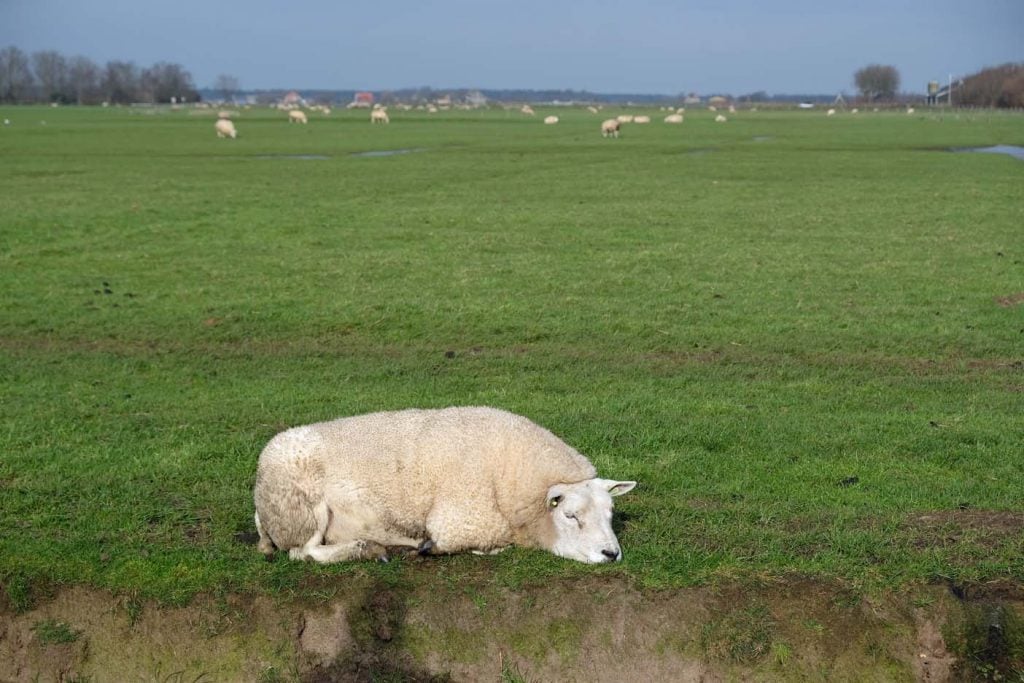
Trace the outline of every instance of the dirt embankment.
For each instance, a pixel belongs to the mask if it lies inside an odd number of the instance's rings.
[[[915,588],[905,593],[866,597],[842,588],[801,580],[762,584],[654,592],[637,590],[623,580],[602,578],[512,589],[492,586],[486,579],[457,585],[436,581],[389,586],[366,578],[351,578],[328,600],[314,604],[261,597],[199,598],[186,608],[138,605],[90,588],[67,588],[25,612],[0,611],[0,681],[366,681],[667,680],[675,681],[870,680],[945,681],[1010,679],[1024,675],[1024,594],[1019,589],[972,591],[936,586]]]

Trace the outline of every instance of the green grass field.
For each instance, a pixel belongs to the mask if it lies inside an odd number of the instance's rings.
[[[168,602],[183,602],[199,592],[291,592],[352,572],[394,575],[408,565],[268,563],[237,535],[252,531],[251,490],[259,449],[286,426],[382,409],[487,404],[523,413],[590,456],[603,476],[639,480],[639,489],[619,501],[622,564],[594,569],[533,551],[436,559],[437,572],[448,578],[486,571],[510,585],[558,576],[622,575],[654,588],[797,574],[871,588],[930,582],[1024,581],[1024,162],[1002,155],[949,153],[951,147],[1024,144],[1024,116],[1011,114],[740,112],[721,125],[706,111],[688,112],[684,125],[625,125],[620,140],[601,139],[598,116],[566,109],[555,127],[510,111],[393,113],[390,126],[370,126],[366,111],[311,115],[309,126],[289,125],[280,111],[246,109],[235,119],[240,139],[216,139],[211,112],[4,107],[0,132],[0,578],[16,607],[40,585],[84,584]],[[356,156],[380,150],[417,150],[394,156]]]

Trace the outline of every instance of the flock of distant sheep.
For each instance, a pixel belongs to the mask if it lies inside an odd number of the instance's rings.
[[[651,122],[651,117],[644,115],[621,115],[616,118],[606,120],[601,123],[601,132],[603,137],[618,137],[622,123],[646,124]],[[223,110],[218,113],[215,129],[218,138],[234,138],[239,135],[231,118],[232,112]],[[388,124],[390,121],[386,106],[376,105],[371,111],[370,120],[371,124]],[[307,114],[299,109],[288,106],[282,106],[288,113],[288,123],[308,124]],[[668,124],[680,124],[684,122],[684,108],[679,108],[665,117],[664,122]],[[553,125],[559,123],[559,116],[549,115],[542,120],[545,125]],[[528,105],[523,105],[519,110],[525,115],[533,116],[536,112]],[[326,114],[330,114],[330,109],[322,106],[310,108]],[[590,105],[587,110],[594,114],[599,114],[599,108]],[[727,121],[724,116],[718,115],[715,120],[721,122]],[[731,106],[729,111],[736,111]]]
[[[218,118],[215,124],[215,130],[218,138],[235,138],[239,135],[231,118],[233,112],[222,110],[218,112]],[[305,112],[292,106],[280,106],[279,108],[287,111],[289,123],[308,124],[308,117]],[[390,120],[385,107],[376,105],[371,112],[370,120],[372,124],[388,124]],[[329,107],[317,105],[309,108],[314,111],[318,111],[326,115],[332,113]]]
[[[646,124],[651,123],[651,117],[644,115],[620,115],[615,118],[602,121],[600,128],[603,138],[618,138],[623,123]],[[231,118],[231,112],[220,110],[215,126],[216,133],[219,138],[236,138],[238,133]],[[370,120],[371,124],[388,124],[390,121],[387,108],[378,104],[371,109]],[[278,108],[288,111],[288,121],[292,123],[307,124],[308,118],[305,112],[290,105],[283,105]],[[669,109],[670,113],[662,120],[667,124],[683,124],[685,108]],[[545,125],[553,125],[559,123],[559,116],[549,115],[542,120]],[[521,114],[534,117],[535,113],[529,104],[520,107]],[[330,109],[325,106],[314,106],[309,109],[330,115]],[[723,113],[717,113],[713,121],[724,124],[728,119]],[[599,114],[600,108],[588,105],[587,110],[593,114]],[[830,107],[825,114],[830,117],[836,115],[836,109]],[[911,115],[915,113],[914,107],[907,107],[906,114]],[[736,112],[735,107],[730,105],[728,110],[731,114]],[[708,106],[710,112],[718,112],[715,106]],[[852,108],[850,114],[858,114],[860,109]]]

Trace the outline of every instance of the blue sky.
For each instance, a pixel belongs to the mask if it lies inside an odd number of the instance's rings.
[[[502,0],[407,0],[268,2],[261,0],[176,0],[153,3],[137,0],[0,0],[0,46],[15,45],[28,52],[51,48],[68,55],[82,54],[100,62],[121,58],[146,66],[158,61],[178,62],[191,72],[198,86],[210,86],[219,73],[237,76],[243,88],[325,88],[382,90],[406,87],[555,88],[627,93],[727,93],[738,95],[759,90],[775,93],[853,93],[852,73],[868,63],[894,64],[901,73],[903,90],[924,92],[926,81],[971,73],[985,66],[1024,60],[1024,0],[735,0],[672,2],[660,0]]]

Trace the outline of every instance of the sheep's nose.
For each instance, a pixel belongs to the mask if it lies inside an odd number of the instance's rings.
[[[600,552],[610,561],[615,561],[618,559],[620,552],[618,549],[604,549]]]

